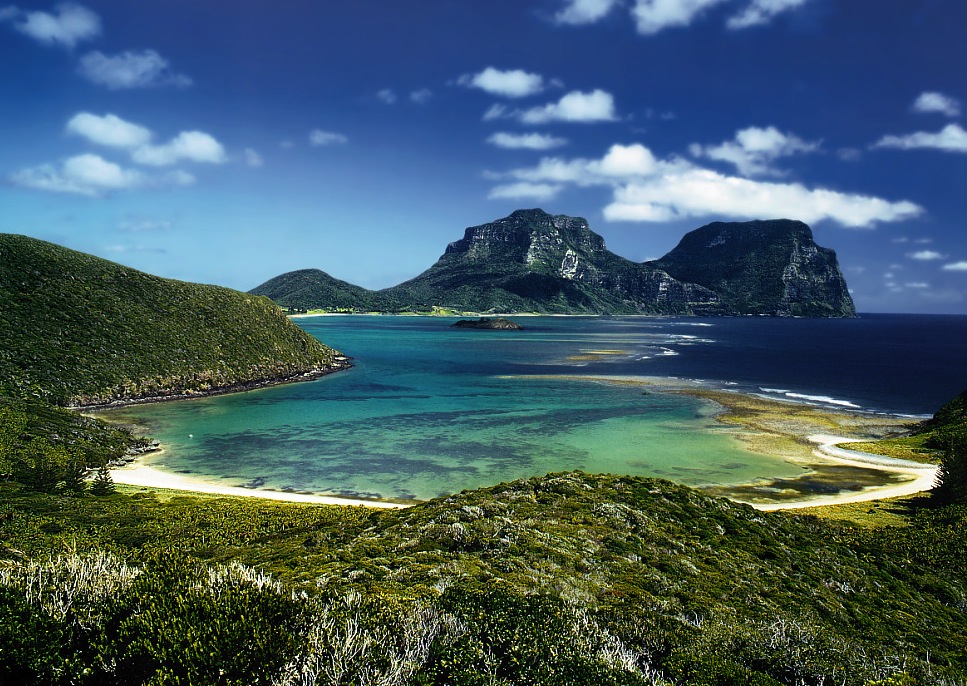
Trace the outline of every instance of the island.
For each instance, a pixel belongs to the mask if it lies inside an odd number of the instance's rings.
[[[498,330],[523,330],[523,326],[506,318],[499,317],[495,318],[490,318],[482,317],[475,320],[460,320],[452,324],[451,327],[465,329]]]

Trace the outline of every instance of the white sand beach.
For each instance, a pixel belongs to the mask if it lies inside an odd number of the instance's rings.
[[[115,483],[142,487],[179,490],[201,493],[231,496],[254,497],[290,502],[353,506],[361,506],[386,509],[403,508],[407,505],[396,503],[356,499],[345,497],[314,495],[262,489],[253,489],[221,485],[194,478],[163,471],[149,466],[135,464],[111,470],[111,476]]]
[[[895,474],[908,474],[911,478],[907,481],[894,485],[870,487],[857,492],[843,492],[829,496],[817,496],[802,500],[768,504],[751,504],[757,509],[764,511],[772,511],[784,509],[797,509],[829,505],[861,502],[910,495],[929,490],[934,486],[937,476],[937,466],[843,449],[836,446],[842,443],[856,442],[856,438],[823,434],[814,434],[806,437],[818,446],[814,452],[820,458],[842,464],[870,469],[875,469]]]

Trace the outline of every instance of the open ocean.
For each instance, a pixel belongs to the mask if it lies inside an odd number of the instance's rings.
[[[929,416],[942,404],[967,389],[967,316],[865,315],[849,320],[752,318],[518,317],[525,330],[516,332],[451,329],[454,318],[378,316],[331,316],[298,319],[299,326],[354,359],[355,368],[320,380],[198,400],[131,407],[111,414],[143,425],[165,446],[165,453],[146,462],[152,466],[230,485],[380,498],[423,499],[518,478],[571,469],[665,477],[691,485],[726,485],[798,475],[802,469],[779,460],[752,454],[713,419],[714,406],[691,397],[643,392],[641,387],[594,382],[594,376],[665,377],[699,380],[709,385],[837,409],[916,416]]]

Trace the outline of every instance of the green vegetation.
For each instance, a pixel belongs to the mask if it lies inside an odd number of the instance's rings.
[[[941,455],[937,486],[933,493],[942,500],[954,502],[967,503],[967,390],[959,396],[945,405],[917,431],[917,435],[924,438],[924,446],[935,450]]]
[[[862,686],[960,684],[967,680],[967,506],[964,502],[964,395],[923,426],[923,447],[941,452],[941,497],[897,507],[891,525],[861,526],[800,515],[770,514],[661,480],[567,472],[462,493],[402,510],[387,511],[203,497],[115,487],[103,467],[139,443],[129,432],[55,406],[176,393],[188,394],[276,379],[339,363],[336,354],[296,329],[268,300],[210,287],[166,281],[31,239],[0,235],[0,604],[0,684],[380,684],[387,686],[554,684],[621,686],[837,684]]]
[[[0,234],[0,395],[40,399],[56,405],[89,405],[148,397],[198,393],[262,382],[270,382],[332,367],[336,354],[287,320],[283,313],[269,300],[218,287],[162,279],[88,255],[22,236]]]
[[[967,678],[963,647],[967,637],[967,507],[906,508],[903,527],[860,528],[810,517],[764,513],[660,480],[564,473],[467,492],[399,511],[267,503],[255,500],[161,495],[131,489],[107,497],[44,495],[10,484],[0,486],[0,539],[7,562],[0,570],[0,680],[16,676],[36,683],[649,684],[870,684],[891,678],[907,684],[957,684]],[[62,638],[52,644],[36,638],[40,630]]]

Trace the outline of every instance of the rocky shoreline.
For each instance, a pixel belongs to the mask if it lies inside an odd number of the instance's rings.
[[[103,410],[117,409],[135,405],[193,399],[247,391],[291,383],[316,380],[330,374],[349,369],[353,366],[347,356],[337,356],[333,364],[287,376],[268,379],[248,381],[202,390],[189,389],[162,395],[156,395],[131,398],[118,398],[96,403],[68,405],[68,409],[83,412],[95,412]]]

